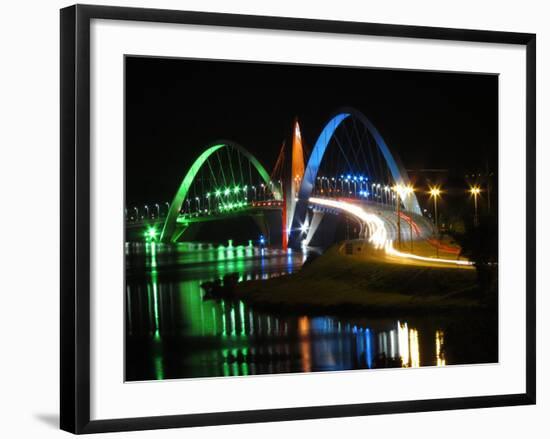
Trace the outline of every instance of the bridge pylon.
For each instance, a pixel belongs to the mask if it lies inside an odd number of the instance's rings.
[[[287,157],[286,142],[283,142],[280,153],[271,178],[274,180],[280,179],[282,183],[282,195],[283,199],[282,216],[282,247],[285,251],[288,246],[288,240],[291,233],[291,229],[295,208],[305,169],[304,149],[300,127],[298,119],[296,117],[293,122],[292,131],[292,146],[289,155],[289,161]]]

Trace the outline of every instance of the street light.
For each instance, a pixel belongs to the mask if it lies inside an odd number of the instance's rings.
[[[437,200],[439,196],[440,198],[441,192],[440,187],[436,186],[435,187],[431,187],[429,193],[431,198],[433,198],[434,204],[435,227],[436,233],[436,238],[437,242],[436,249],[436,256],[439,257],[439,236],[438,219]]]
[[[412,221],[412,217],[409,213],[408,218],[409,216],[410,235],[410,239],[411,253],[413,253],[413,232]],[[405,197],[407,198],[414,193],[414,188],[410,184],[405,187]]]
[[[158,233],[155,227],[150,227],[146,230],[145,235],[146,239],[149,241],[156,241],[157,235]]]
[[[396,185],[392,187],[392,189],[395,193],[397,198],[396,201],[397,226],[398,238],[398,244],[400,251],[401,249],[401,231],[400,208],[400,200],[402,195],[404,191],[404,186],[401,184],[396,184]],[[374,182],[372,185],[373,187],[373,192],[374,190]]]
[[[216,203],[215,205],[217,210],[220,210],[221,205],[220,200],[220,199],[222,192],[220,189],[216,189],[214,192],[214,195],[216,199]]]
[[[479,221],[478,220],[478,204],[477,199],[481,192],[481,188],[479,186],[475,185],[470,187],[470,193],[474,198],[474,209],[475,207],[474,216],[474,226],[478,226]]]

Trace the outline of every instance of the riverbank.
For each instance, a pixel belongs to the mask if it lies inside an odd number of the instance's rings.
[[[436,310],[441,311],[468,310],[478,310],[483,308],[480,298],[481,294],[477,286],[475,269],[450,267],[436,264],[425,264],[401,261],[386,257],[381,251],[372,250],[350,255],[344,253],[342,246],[334,246],[321,256],[311,262],[305,264],[301,271],[295,274],[266,280],[244,282],[238,285],[236,296],[254,306],[288,311],[332,313],[337,312],[357,313],[373,315],[379,314],[390,315],[394,313],[404,314],[427,313]]]

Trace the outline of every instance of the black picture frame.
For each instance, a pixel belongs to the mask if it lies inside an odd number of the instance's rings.
[[[536,116],[536,34],[412,26],[214,13],[82,5],[75,5],[60,10],[61,41],[60,77],[61,103],[60,117],[61,145],[60,159],[61,171],[61,243],[61,275],[60,424],[62,429],[76,434],[151,429],[338,417],[536,404],[536,322],[535,318],[536,284],[536,178],[535,174]],[[526,392],[518,394],[324,406],[214,413],[189,414],[120,419],[90,420],[90,133],[90,23],[91,19],[124,20],[249,28],[413,38],[522,45],[526,47],[526,158],[527,162],[526,223],[526,376]]]

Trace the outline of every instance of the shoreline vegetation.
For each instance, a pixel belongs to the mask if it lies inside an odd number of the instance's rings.
[[[266,280],[245,281],[230,288],[233,297],[256,307],[288,312],[299,312],[332,314],[339,313],[370,315],[414,314],[447,311],[482,311],[488,307],[477,281],[476,270],[472,267],[467,268],[414,262],[407,260],[398,260],[385,256],[382,251],[366,248],[349,251],[349,243],[331,246],[324,254],[306,262],[299,272]]]

